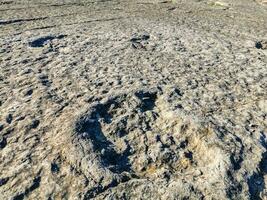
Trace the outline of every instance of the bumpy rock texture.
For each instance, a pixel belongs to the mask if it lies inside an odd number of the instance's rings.
[[[133,1],[129,0],[26,0],[5,0],[0,3],[0,199],[155,199],[267,199],[267,27],[267,10],[266,1],[240,0],[178,0],[174,1],[146,0]]]

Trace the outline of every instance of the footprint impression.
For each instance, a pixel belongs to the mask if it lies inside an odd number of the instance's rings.
[[[176,112],[170,109],[168,103],[164,101],[164,95],[159,95],[159,91],[138,91],[128,94],[121,94],[95,104],[87,111],[78,117],[75,122],[72,134],[72,148],[68,156],[71,162],[80,168],[86,176],[91,177],[98,183],[103,186],[129,180],[134,178],[159,179],[168,179],[174,174],[196,173],[200,176],[205,176],[205,171],[215,176],[209,178],[209,182],[216,181],[219,176],[225,173],[225,163],[222,150],[214,143],[216,135],[212,130],[198,125],[191,120],[183,117]]]

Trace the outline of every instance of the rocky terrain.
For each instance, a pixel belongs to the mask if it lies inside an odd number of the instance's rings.
[[[209,200],[240,199],[267,200],[267,2],[263,0],[175,0],[171,1],[157,0],[0,0],[0,200],[44,199],[48,200],[65,199],[200,199]]]

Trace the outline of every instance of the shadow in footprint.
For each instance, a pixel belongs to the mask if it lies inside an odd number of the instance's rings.
[[[260,197],[260,193],[265,189],[266,185],[264,178],[264,177],[267,173],[267,151],[263,152],[262,154],[262,158],[259,164],[259,168],[258,166],[259,171],[258,172],[254,172],[252,176],[249,178],[248,182],[250,195],[250,199],[252,200],[257,199],[261,199]],[[260,139],[262,146],[267,150],[267,144],[266,137],[263,133]]]
[[[241,165],[244,160],[243,159],[244,150],[244,146],[241,139],[237,136],[236,137],[236,142],[238,142],[241,147],[240,150],[237,155],[233,154],[230,156],[230,160],[233,165],[234,170],[238,170],[241,169]]]
[[[51,36],[41,37],[34,40],[30,42],[29,41],[29,46],[32,47],[36,48],[40,47],[44,47],[45,44],[50,41],[56,39],[61,39],[65,37],[67,35],[60,35],[58,36]]]
[[[76,131],[82,135],[83,139],[90,139],[93,144],[94,151],[100,153],[100,158],[103,165],[108,168],[114,173],[121,173],[125,171],[131,171],[131,167],[128,160],[128,157],[130,153],[130,149],[129,145],[124,152],[120,154],[115,151],[113,143],[109,141],[105,135],[102,130],[100,121],[107,123],[111,123],[112,115],[108,113],[108,109],[109,109],[111,105],[118,104],[118,102],[112,100],[105,104],[98,104],[90,114],[79,122],[76,127]]]

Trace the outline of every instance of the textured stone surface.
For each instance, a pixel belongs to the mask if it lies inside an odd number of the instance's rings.
[[[166,1],[154,0],[124,1],[40,0],[0,1],[0,195],[0,199],[216,199],[267,199],[267,141],[266,136],[267,118],[267,54],[266,49],[267,33],[267,9],[265,1],[244,0],[240,1],[186,0]]]

